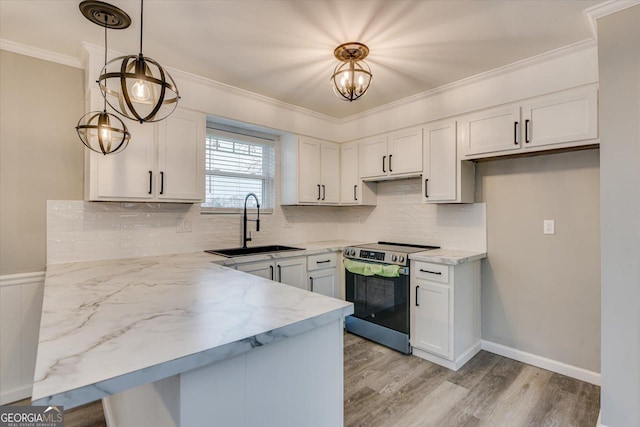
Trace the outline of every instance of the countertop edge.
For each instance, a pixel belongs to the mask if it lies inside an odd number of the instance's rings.
[[[410,260],[431,262],[449,265],[457,265],[471,262],[486,258],[488,253],[484,252],[464,251],[456,250],[446,250],[442,249],[440,250],[428,251],[411,254],[409,255]]]
[[[341,319],[353,313],[353,304],[345,302],[343,307],[303,320],[233,342],[176,359],[171,360],[89,385],[51,396],[36,398],[32,401],[32,405],[59,405],[69,409],[98,400],[106,396],[121,392],[134,387],[157,381],[233,357],[248,352],[257,347],[280,341]]]

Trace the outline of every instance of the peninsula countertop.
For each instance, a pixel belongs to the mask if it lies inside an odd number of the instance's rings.
[[[49,265],[46,273],[42,316],[32,398],[36,405],[56,404],[71,408],[143,384],[149,383],[246,352],[253,348],[310,330],[353,313],[353,304],[309,292],[217,265],[212,254],[194,253],[126,259]]]

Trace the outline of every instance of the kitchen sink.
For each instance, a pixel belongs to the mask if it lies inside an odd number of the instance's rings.
[[[213,254],[218,255],[229,257],[245,256],[250,255],[268,253],[282,252],[289,251],[304,250],[304,248],[293,247],[281,245],[268,245],[266,246],[262,246],[243,248],[234,248],[224,249],[206,250],[205,252]]]

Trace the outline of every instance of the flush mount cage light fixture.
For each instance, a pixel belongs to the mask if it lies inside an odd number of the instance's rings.
[[[104,99],[103,111],[92,111],[82,116],[76,127],[79,138],[86,147],[95,152],[103,154],[113,154],[123,151],[127,146],[131,136],[124,122],[117,116],[106,111],[107,103]],[[105,55],[104,62],[107,63],[107,29],[123,29],[129,27],[131,21],[129,16],[119,8],[100,1],[86,0],[79,4],[80,12],[90,21],[104,27],[105,47]]]
[[[139,54],[122,56],[116,58],[105,64],[98,81],[101,90],[105,98],[111,107],[123,116],[141,123],[161,121],[170,115],[175,109],[180,98],[177,86],[167,71],[156,61],[143,55],[142,51],[143,37],[143,0],[141,0],[140,47]]]
[[[369,53],[369,48],[364,44],[357,42],[350,42],[339,45],[334,51],[334,55],[339,61],[330,80],[335,94],[341,99],[351,102],[358,99],[364,95],[369,87],[372,79],[372,74],[369,66],[362,60],[367,57]]]

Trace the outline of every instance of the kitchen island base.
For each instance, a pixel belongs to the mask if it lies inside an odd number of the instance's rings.
[[[343,336],[342,319],[279,341],[256,347],[246,353],[152,383],[143,385],[102,399],[108,427],[150,426],[159,427],[194,426],[204,425],[217,426],[343,426]]]

